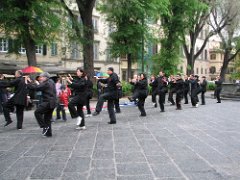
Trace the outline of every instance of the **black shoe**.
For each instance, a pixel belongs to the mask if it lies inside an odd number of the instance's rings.
[[[140,117],[146,117],[146,114],[141,114]]]
[[[163,110],[159,111],[162,112],[166,112]]]
[[[116,111],[117,112],[114,112],[118,114],[122,112],[120,111]]]
[[[204,103],[202,104],[200,105],[207,105]]]
[[[96,111],[91,115],[96,116],[100,114],[100,113]]]
[[[216,103],[220,103],[222,102],[218,102]]]
[[[182,108],[176,108],[176,110],[182,110]]]
[[[108,124],[116,124],[116,122],[108,122]]]
[[[188,102],[183,103],[186,104],[188,104]]]
[[[157,108],[157,103],[155,103],[154,107]]]
[[[43,128],[42,135],[44,136],[48,133],[49,127],[45,127],[47,128]]]
[[[12,123],[13,121],[11,119],[9,122],[8,120],[4,126],[5,127]]]

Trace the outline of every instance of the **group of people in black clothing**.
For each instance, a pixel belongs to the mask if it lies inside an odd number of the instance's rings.
[[[42,130],[42,134],[47,137],[52,137],[52,132],[51,121],[53,112],[57,104],[57,95],[54,81],[50,78],[50,74],[46,72],[41,73],[39,77],[39,81],[33,81],[28,76],[24,76],[21,70],[15,72],[15,79],[11,81],[0,81],[0,88],[12,87],[16,88],[14,94],[8,101],[3,103],[3,111],[6,122],[5,126],[7,126],[13,122],[10,116],[10,112],[13,112],[15,106],[16,108],[17,124],[17,129],[21,130],[24,117],[24,108],[26,104],[28,90],[41,91],[42,93],[42,99],[34,113],[36,119],[39,125]],[[159,97],[159,105],[162,113],[164,109],[166,94],[169,93],[168,100],[172,105],[176,105],[177,110],[182,110],[181,101],[184,97],[185,100],[185,104],[188,104],[188,97],[190,94],[192,106],[197,107],[199,102],[198,98],[198,94],[201,93],[202,106],[205,105],[205,94],[207,87],[207,82],[205,76],[201,82],[196,74],[182,79],[180,74],[172,76],[168,79],[162,71],[157,77],[151,76],[150,85],[152,88],[152,102],[154,103],[154,107],[157,107],[157,94]],[[89,116],[91,112],[89,103],[92,96],[92,90],[93,84],[90,79],[82,68],[77,68],[76,75],[76,79],[69,75],[66,79],[68,86],[73,91],[72,96],[68,104],[68,107],[71,117],[76,120],[77,129],[82,130],[86,130],[85,122],[85,118],[83,110],[83,106],[87,106],[88,114]],[[116,117],[115,113],[120,113],[119,100],[122,96],[121,86],[122,86],[118,76],[110,66],[107,71],[109,78],[101,79],[97,78],[100,85],[104,88],[104,92],[99,96],[95,111],[92,115],[97,116],[101,113],[104,102],[108,101],[108,111],[110,120],[109,124],[116,124]],[[146,74],[142,73],[139,75],[135,75],[134,78],[129,80],[133,87],[133,95],[129,99],[130,101],[134,101],[137,105],[142,117],[147,115],[144,107],[145,101],[149,93],[148,88],[149,83]],[[219,103],[221,102],[220,97],[221,87],[222,81],[218,77],[215,82],[217,87],[215,93]],[[173,96],[174,92],[176,95],[176,102],[174,101]]]

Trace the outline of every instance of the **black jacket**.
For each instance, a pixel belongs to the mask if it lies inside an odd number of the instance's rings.
[[[168,89],[167,86],[167,82],[163,81],[163,78],[165,77],[158,77],[157,80],[158,85],[157,89],[158,87],[158,92],[161,93],[167,93]]]
[[[148,94],[148,83],[147,79],[142,79],[144,80],[138,80],[140,81],[136,82],[137,87],[136,91],[140,92],[139,93],[140,98],[146,98]]]
[[[88,88],[87,80],[83,77],[76,77],[78,78],[74,78],[74,81],[73,79],[72,84],[70,84],[67,86],[74,90],[75,95],[82,95],[86,96]]]
[[[93,84],[91,80],[86,80],[87,88],[87,93],[89,98],[91,99],[93,96]]]
[[[50,78],[49,80],[47,80],[43,82],[38,85],[34,84],[27,84],[27,87],[30,89],[37,91],[41,91],[42,93],[42,102],[45,103],[49,103],[50,107],[51,109],[52,107],[52,109],[56,107],[57,101],[56,91],[55,84]]]
[[[185,92],[189,92],[190,88],[189,80],[187,79],[185,80],[184,81],[184,90]]]
[[[14,104],[17,105],[26,105],[27,95],[28,92],[27,89],[25,82],[25,80],[22,76],[20,77],[19,77],[9,82],[2,82],[0,83],[0,87],[14,87],[14,96],[11,98],[14,98]]]
[[[208,85],[207,80],[202,80],[204,81],[200,84],[202,92],[206,92],[207,90],[207,83]]]
[[[193,80],[189,80],[190,85],[191,89],[191,92],[196,91],[198,88],[198,82],[196,80],[192,79]]]
[[[180,79],[176,80],[176,82],[175,89],[177,94],[182,95],[184,91],[184,83],[183,79]]]
[[[170,92],[171,92],[175,93],[176,91],[176,83],[173,82],[175,81],[170,81],[169,84],[169,88]]]
[[[221,79],[216,81],[215,80],[216,89],[222,89],[222,85],[223,81]]]
[[[108,84],[107,85],[105,89],[105,92],[111,92],[116,93],[118,89],[117,84],[120,82],[117,74],[116,73],[112,73],[107,79],[100,79],[99,81],[104,84]]]
[[[156,78],[154,81],[153,81],[149,84],[152,88],[152,92],[156,92],[158,88],[158,82]]]

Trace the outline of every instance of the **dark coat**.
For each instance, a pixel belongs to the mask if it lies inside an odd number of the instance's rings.
[[[0,83],[0,87],[14,87],[14,96],[12,97],[14,100],[14,104],[17,105],[26,105],[27,97],[27,92],[28,94],[26,83],[25,85],[25,80],[22,76],[20,77],[19,77],[9,82],[2,82]]]
[[[183,79],[180,79],[176,80],[176,86],[175,84],[176,93],[179,95],[183,95],[184,89],[184,83]]]
[[[42,93],[42,103],[49,103],[50,108],[54,109],[56,107],[57,101],[56,91],[55,84],[50,78],[49,80],[47,80],[43,82],[38,85],[34,84],[27,84],[27,87],[30,89],[37,91],[41,91]]]
[[[154,81],[153,81],[149,84],[152,88],[152,92],[156,92],[158,88],[158,82],[156,78]]]
[[[189,92],[190,88],[190,84],[188,83],[190,83],[188,79],[187,79],[185,80],[184,81],[184,92]]]
[[[176,91],[176,83],[173,82],[175,81],[170,81],[169,84],[169,88],[170,92],[175,93]]]
[[[137,87],[136,91],[140,92],[139,93],[139,97],[142,98],[146,98],[148,95],[148,83],[147,79],[142,79],[144,80],[138,80],[140,81],[136,82]]]
[[[118,89],[117,84],[120,82],[117,74],[116,73],[112,73],[107,79],[100,79],[99,81],[102,83],[107,85],[105,89],[104,88],[104,92],[109,93],[111,97],[109,98],[113,99],[111,98],[115,99],[116,98],[118,93],[117,92]]]
[[[221,79],[216,81],[215,82],[216,88],[214,89],[218,90],[221,90],[222,88],[223,81]]]
[[[87,86],[87,91],[88,97],[90,100],[93,96],[93,84],[91,80],[86,80]]]
[[[167,83],[168,82],[163,81],[163,78],[165,77],[161,77],[161,76],[157,78],[158,87],[157,88],[159,93],[167,93],[168,92]]]
[[[78,77],[76,78],[75,78],[69,86],[75,93],[75,97],[78,96],[79,100],[82,105],[85,105],[86,103],[86,102],[88,95],[87,90],[88,92],[88,87],[87,80],[83,77]]]
[[[208,85],[207,80],[204,79],[202,83],[200,84],[201,88],[201,89],[202,92],[206,92],[207,90],[207,83]]]

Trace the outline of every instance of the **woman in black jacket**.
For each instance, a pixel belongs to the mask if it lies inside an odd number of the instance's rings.
[[[71,100],[68,105],[69,110],[72,118],[77,120],[77,121],[76,125],[79,126],[75,129],[84,130],[86,129],[85,125],[85,121],[84,116],[83,107],[86,103],[87,99],[87,94],[88,96],[87,89],[88,89],[87,82],[85,78],[86,75],[83,69],[79,68],[77,68],[77,70],[76,75],[77,73],[77,78],[75,79],[74,80],[71,76],[66,79],[69,84],[68,87],[72,88],[75,93],[75,95]],[[74,107],[77,106],[77,109]]]
[[[148,83],[146,75],[143,73],[141,73],[140,76],[140,80],[136,82],[138,94],[138,107],[141,113],[140,117],[141,116],[146,116],[146,113],[144,107],[146,97],[147,99],[148,91]]]

